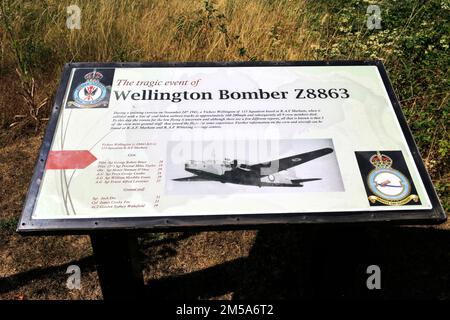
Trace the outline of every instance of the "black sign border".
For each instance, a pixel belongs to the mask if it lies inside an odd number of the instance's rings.
[[[438,224],[444,222],[447,218],[423,162],[384,67],[382,61],[278,61],[256,62],[144,62],[111,63],[83,62],[66,64],[63,70],[60,84],[55,99],[52,112],[39,154],[27,195],[22,213],[17,229],[19,233],[34,234],[87,234],[97,230],[117,230],[158,232],[165,231],[227,230],[260,228],[268,225],[291,224],[327,224],[331,223],[374,224]],[[243,214],[160,217],[100,218],[55,219],[32,219],[32,215],[35,205],[48,154],[50,150],[72,69],[77,68],[94,68],[185,67],[240,67],[256,66],[261,67],[270,66],[376,66],[380,74],[400,125],[432,205],[432,210],[405,210],[397,211],[391,210],[374,212],[368,211],[346,212],[251,214]]]

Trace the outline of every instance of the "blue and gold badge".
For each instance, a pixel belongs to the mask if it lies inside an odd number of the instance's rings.
[[[75,70],[71,91],[73,93],[69,96],[69,100],[66,106],[68,108],[78,108],[82,109],[91,108],[108,108],[113,72],[113,70],[107,70],[109,69],[88,71],[83,69]],[[84,78],[84,82],[79,81]]]
[[[81,106],[95,106],[101,101],[105,98],[107,92],[106,88],[100,81],[103,77],[102,73],[94,71],[85,75],[86,82],[79,85],[75,90],[73,96],[74,100]]]
[[[378,151],[374,152],[356,152],[357,157],[363,179],[364,180],[369,202],[371,206],[376,205],[398,206],[410,204],[419,204],[419,199],[402,155],[400,151],[387,151],[382,153]],[[394,162],[394,157],[398,161],[397,168],[393,168]]]

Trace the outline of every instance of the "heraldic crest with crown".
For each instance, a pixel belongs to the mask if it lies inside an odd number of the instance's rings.
[[[371,152],[356,152],[357,157],[361,172],[365,185],[370,205],[379,205],[398,206],[410,204],[419,204],[419,198],[417,194],[405,162],[400,151],[375,151]],[[397,162],[397,168],[393,168],[394,162]],[[397,161],[394,161],[393,157],[397,158]]]

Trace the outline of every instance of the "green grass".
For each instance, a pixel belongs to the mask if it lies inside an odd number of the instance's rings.
[[[333,0],[335,1],[320,1],[322,10],[331,13],[327,23],[329,37],[322,38],[316,54],[317,59],[381,59],[385,65],[413,135],[446,211],[450,211],[450,146],[448,129],[450,121],[450,107],[449,103],[450,91],[450,55],[449,51],[450,27],[450,1],[362,1],[358,0],[346,1]],[[368,3],[376,3],[381,8],[382,30],[369,30],[366,26],[366,10]],[[312,27],[314,31],[323,32],[323,25],[318,22]]]
[[[14,218],[4,219],[0,220],[0,231],[7,232],[15,232],[18,222],[18,218],[16,217],[12,217]]]

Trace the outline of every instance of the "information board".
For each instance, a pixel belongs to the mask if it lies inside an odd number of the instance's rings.
[[[78,230],[121,228],[217,227],[258,225],[276,223],[411,221],[438,223],[446,219],[381,62],[363,62],[204,63],[153,64],[149,63],[74,63],[66,65],[19,226],[19,231],[58,230]]]

